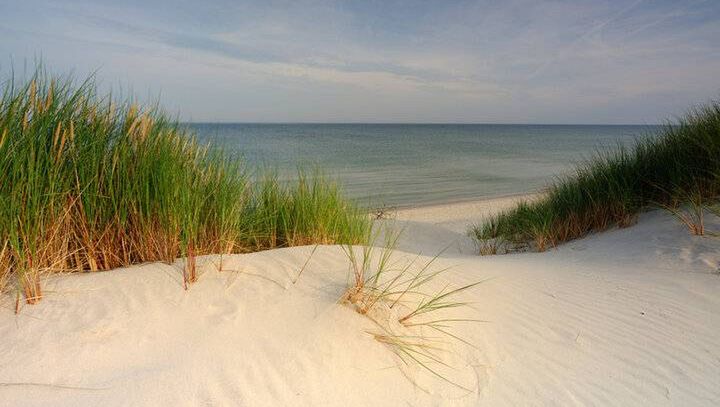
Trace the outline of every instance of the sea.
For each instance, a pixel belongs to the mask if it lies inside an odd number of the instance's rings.
[[[326,175],[338,181],[347,196],[367,207],[412,207],[491,198],[541,191],[560,177],[571,174],[575,166],[597,154],[632,145],[639,139],[656,135],[660,127],[651,125],[536,125],[496,124],[305,124],[227,123],[187,123],[200,141],[208,142],[245,161],[249,168],[263,168],[275,170],[283,180],[294,180],[299,168],[314,170],[318,168]]]

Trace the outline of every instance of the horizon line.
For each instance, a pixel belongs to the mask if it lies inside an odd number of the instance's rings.
[[[275,125],[481,125],[518,126],[652,126],[654,127],[667,125],[673,123],[518,123],[496,122],[339,122],[289,121],[206,121],[178,121],[182,124],[252,124]]]

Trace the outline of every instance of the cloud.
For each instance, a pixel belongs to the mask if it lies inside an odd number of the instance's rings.
[[[187,117],[202,120],[344,121],[359,117],[374,121],[630,122],[656,122],[689,104],[716,97],[720,90],[712,72],[720,70],[720,4],[710,1],[683,3],[642,0],[630,2],[606,1],[454,1],[421,3],[399,1],[371,2],[235,2],[218,0],[201,4],[190,1],[144,2],[76,1],[58,2],[31,0],[22,3],[0,0],[0,8],[7,17],[0,29],[6,36],[0,47],[0,60],[11,57],[16,61],[40,55],[55,69],[85,72],[99,67],[101,76],[134,84],[134,88],[162,92],[165,100]]]

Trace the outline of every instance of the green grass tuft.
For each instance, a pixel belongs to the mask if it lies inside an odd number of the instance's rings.
[[[92,78],[80,83],[68,77],[55,77],[39,69],[29,80],[17,82],[13,77],[5,83],[0,103],[0,283],[7,285],[17,281],[18,292],[31,304],[41,297],[40,275],[56,271],[96,271],[150,261],[172,262],[178,256],[188,257],[184,274],[186,284],[196,280],[194,256],[212,253],[237,253],[285,246],[327,243],[353,244],[363,242],[369,230],[368,216],[345,199],[337,186],[319,173],[302,174],[296,183],[282,184],[272,175],[249,176],[248,169],[219,150],[198,143],[193,135],[157,107],[145,107],[99,94]]]
[[[459,322],[483,322],[478,320],[443,316],[445,311],[470,305],[457,299],[460,294],[478,285],[481,281],[455,288],[451,288],[447,285],[431,293],[428,288],[449,268],[434,269],[434,265],[442,252],[424,263],[417,263],[420,256],[410,259],[404,256],[398,256],[396,251],[401,233],[389,228],[385,230],[378,228],[361,248],[345,244],[343,248],[349,261],[348,286],[340,301],[349,305],[357,312],[374,322],[383,332],[370,332],[377,341],[387,346],[406,365],[414,364],[438,378],[462,389],[467,389],[449,379],[440,369],[444,367],[452,371],[453,367],[442,361],[440,353],[447,344],[443,339],[456,340],[466,345],[474,347],[471,343],[456,335],[451,330]],[[423,334],[426,329],[440,335],[436,339]],[[380,247],[375,246],[376,241],[384,231],[384,242]]]
[[[529,202],[525,202],[474,227],[471,233],[480,243],[480,247],[492,247],[492,242],[500,242],[512,249],[528,247],[541,251],[559,244],[614,225],[624,227],[633,224],[639,212],[650,206],[675,207],[683,203],[687,196],[700,194],[702,199],[711,201],[717,197],[720,190],[720,103],[714,102],[694,110],[673,124],[668,124],[659,136],[640,139],[633,148],[620,148],[613,153],[599,154],[576,169],[575,173],[556,182],[542,198]]]

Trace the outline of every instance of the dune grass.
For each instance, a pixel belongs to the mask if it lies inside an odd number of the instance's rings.
[[[705,236],[705,213],[710,211],[705,197],[697,190],[693,190],[683,197],[684,205],[663,205],[664,209],[671,214],[685,226],[692,235]]]
[[[712,102],[689,113],[675,123],[666,125],[660,135],[638,140],[632,149],[620,148],[612,153],[599,154],[576,169],[575,173],[556,182],[542,198],[529,202],[525,202],[474,227],[470,233],[485,247],[492,241],[499,241],[513,249],[528,247],[540,251],[564,242],[616,225],[622,227],[633,224],[639,212],[648,207],[665,207],[676,208],[687,200],[688,195],[710,202],[717,198],[720,187],[720,103]]]
[[[69,77],[56,77],[40,69],[28,80],[20,81],[10,78],[5,82],[0,103],[0,282],[7,288],[14,286],[29,304],[42,297],[40,276],[57,271],[95,271],[151,261],[173,262],[176,257],[188,257],[184,274],[186,284],[195,281],[194,257],[202,254],[247,252],[283,246],[325,243],[358,243],[364,241],[369,229],[368,215],[346,200],[333,182],[317,173],[300,173],[297,183],[282,183],[271,173],[252,174],[241,163],[225,156],[222,151],[198,143],[192,134],[155,106],[141,107],[128,100],[115,100],[111,96],[99,95],[92,78],[80,83]]]
[[[385,230],[377,228],[362,247],[344,245],[343,249],[349,261],[349,275],[347,288],[340,301],[350,306],[357,312],[369,318],[380,328],[381,332],[368,332],[380,343],[388,347],[404,365],[414,364],[434,376],[464,390],[469,390],[450,379],[447,374],[454,368],[443,361],[441,353],[446,351],[446,339],[455,340],[472,347],[470,343],[452,332],[453,327],[460,323],[482,321],[472,319],[454,318],[444,315],[442,311],[470,305],[458,298],[460,294],[478,285],[481,281],[452,288],[446,284],[435,290],[430,288],[448,268],[437,268],[433,266],[441,253],[423,263],[418,262],[420,255],[408,261],[405,256],[398,256],[396,249],[401,233],[389,228]],[[379,235],[384,233],[383,244],[376,246]],[[428,330],[437,336],[427,335]],[[443,372],[442,368],[447,368],[449,372]]]

